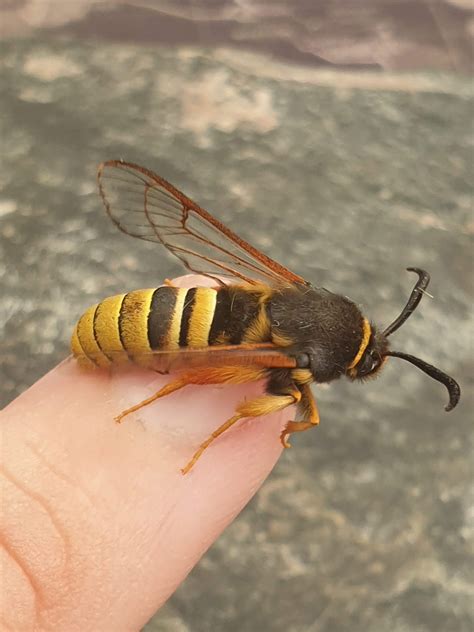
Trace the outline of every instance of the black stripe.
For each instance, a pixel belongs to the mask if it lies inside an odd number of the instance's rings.
[[[103,309],[103,302],[98,304],[94,313],[93,324],[93,329],[95,341],[102,352],[112,363],[115,359],[114,354],[108,353],[102,347],[98,338],[96,330],[96,319],[98,316],[99,310]],[[120,333],[119,323],[116,324],[119,328],[119,336],[123,349],[124,347]],[[122,298],[121,307],[120,305],[119,316],[121,311],[124,299],[126,295]]]
[[[164,286],[156,289],[153,294],[148,315],[147,330],[149,344],[151,349],[159,349],[164,347],[165,341],[169,328],[175,307],[177,294],[177,288]]]
[[[86,353],[82,344],[81,338],[79,335],[79,331],[82,319],[84,318],[84,315],[78,320],[76,332],[78,341],[84,355],[94,364],[99,367],[100,366],[96,358],[92,357]],[[92,326],[93,324],[92,334],[95,341],[99,348],[101,350],[96,334],[94,326],[95,316],[97,312],[98,304],[94,312],[93,321]],[[89,331],[84,331],[85,329],[84,325],[82,325],[81,329],[84,333],[84,337],[89,336]]]
[[[226,287],[217,291],[216,303],[213,318],[208,337],[208,344],[213,345],[221,334],[225,332],[228,323],[231,306],[231,298],[229,290]]]
[[[119,336],[121,344],[124,350],[128,353],[127,349],[124,343],[123,334],[123,321],[125,317],[125,309],[124,309],[129,293],[126,293],[123,297],[119,312],[118,320],[118,324]]]
[[[259,309],[259,293],[235,288],[231,288],[231,305],[225,332],[230,344],[240,344],[248,328],[258,315]]]
[[[100,343],[96,330],[96,320],[99,310],[101,307],[102,303],[99,303],[96,307],[95,312],[94,310],[93,325],[93,334],[95,341],[97,345],[104,355],[107,358],[112,362],[113,362],[113,358],[104,351]]]
[[[189,329],[189,325],[195,301],[195,297],[197,288],[190,288],[187,292],[185,297],[181,321],[180,327],[179,342],[179,346],[183,347],[187,346],[187,338]]]
[[[101,302],[96,307],[94,313],[92,325],[93,335],[95,341],[99,349],[103,352],[103,350],[99,341],[96,330],[96,319]]]

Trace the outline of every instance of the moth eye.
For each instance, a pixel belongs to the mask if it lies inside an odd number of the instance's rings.
[[[358,371],[358,374],[362,376],[370,374],[376,367],[378,363],[376,359],[375,360],[369,352],[364,358]]]
[[[297,368],[308,368],[310,365],[310,358],[308,354],[302,353],[304,354],[299,354],[296,358]]]

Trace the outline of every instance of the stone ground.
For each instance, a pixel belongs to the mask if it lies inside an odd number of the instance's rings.
[[[31,35],[41,30],[52,35],[73,34],[82,38],[97,37],[101,40],[142,43],[159,46],[195,46],[215,48],[221,46],[256,52],[306,66],[329,66],[359,70],[363,67],[397,70],[432,69],[467,73],[473,70],[474,5],[471,0],[365,0],[361,3],[350,0],[279,0],[275,2],[252,0],[186,0],[179,2],[164,0],[111,0],[104,2],[96,0],[20,0],[9,0],[0,5],[0,30],[7,36]]]
[[[472,415],[472,206],[470,129],[472,106],[469,81],[455,76],[348,73],[297,67],[238,51],[179,48],[158,49],[70,40],[32,39],[2,44],[2,168],[0,174],[0,396],[4,405],[67,355],[70,330],[83,309],[109,294],[154,285],[180,269],[165,252],[119,234],[106,219],[95,191],[95,168],[102,159],[123,157],[158,171],[271,256],[318,284],[352,297],[375,320],[385,325],[398,313],[415,281],[404,269],[411,264],[431,271],[433,300],[426,298],[415,316],[393,337],[397,347],[434,363],[460,380],[465,395],[458,408],[447,416],[442,410],[447,398],[443,387],[402,361],[392,360],[378,380],[361,386],[342,382],[316,391],[322,418],[321,428],[296,439],[256,497],[202,560],[168,603],[146,627],[147,632],[267,631],[272,632],[466,632],[474,626]]]

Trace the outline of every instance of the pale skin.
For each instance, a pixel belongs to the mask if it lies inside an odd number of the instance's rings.
[[[138,411],[118,425],[112,419],[123,410],[148,397],[170,381],[170,377],[136,368],[113,372],[81,372],[73,361],[63,362],[0,413],[1,466],[0,487],[1,541],[0,629],[5,630],[49,630],[71,632],[78,630],[139,630],[174,591],[211,544],[252,497],[271,470],[282,450],[279,437],[287,421],[295,417],[294,407],[255,420],[239,422],[213,442],[186,477],[180,472],[197,448],[225,420],[231,418],[239,403],[262,395],[264,383],[227,386],[188,386]],[[206,283],[206,279],[187,276],[178,281],[184,288]]]

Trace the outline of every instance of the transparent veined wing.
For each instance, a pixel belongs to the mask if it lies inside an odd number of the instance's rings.
[[[294,284],[309,285],[304,279],[268,257],[235,234],[206,211],[157,174],[141,166],[117,160],[103,162],[98,169],[99,190],[108,215],[122,232],[141,239],[162,244],[181,261],[188,270],[214,278],[222,276],[235,280],[252,284],[261,283],[277,286]]]

